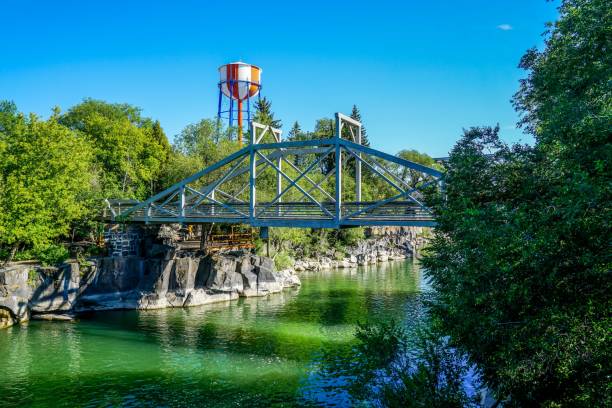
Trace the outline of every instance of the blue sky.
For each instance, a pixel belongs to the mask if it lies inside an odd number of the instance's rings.
[[[509,101],[525,73],[517,68],[520,57],[530,47],[543,45],[544,23],[556,19],[558,2],[539,0],[390,1],[230,2],[184,1],[53,1],[3,0],[0,14],[4,42],[0,51],[0,99],[15,100],[20,110],[47,116],[55,104],[65,110],[86,97],[140,105],[145,115],[159,119],[170,138],[191,122],[216,115],[218,65],[239,59],[263,67],[263,94],[272,100],[276,116],[283,120],[285,133],[296,119],[308,131],[318,117],[331,117],[335,111],[350,113],[351,105],[358,104],[373,147],[394,153],[405,147],[444,157],[466,126],[500,124],[502,137],[509,141],[531,141],[514,126],[518,118]]]

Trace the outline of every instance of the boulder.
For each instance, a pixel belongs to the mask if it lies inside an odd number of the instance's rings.
[[[301,282],[298,276],[296,275],[294,270],[290,269],[287,269],[276,272],[275,274],[278,280],[284,288],[293,287],[297,287],[301,285]]]
[[[34,281],[30,279],[32,267],[24,265],[15,266],[0,270],[0,328],[8,327],[17,323],[28,320],[30,316],[29,309],[29,300],[32,294]]]
[[[81,279],[79,265],[75,262],[64,264],[58,268],[51,267],[45,268],[39,268],[29,273],[36,273],[36,288],[30,298],[30,311],[37,313],[43,313],[64,312],[72,310],[79,294],[80,284]]]

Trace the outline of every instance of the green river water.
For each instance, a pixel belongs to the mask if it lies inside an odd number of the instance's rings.
[[[275,406],[351,406],[345,379],[329,370],[339,360],[346,358],[353,342],[356,323],[397,318],[410,327],[424,318],[423,293],[427,290],[417,264],[407,261],[356,269],[301,273],[301,288],[262,298],[253,298],[192,308],[145,311],[113,311],[80,316],[77,322],[67,323],[35,321],[0,331],[0,407],[39,406],[43,407],[176,406],[264,407]]]

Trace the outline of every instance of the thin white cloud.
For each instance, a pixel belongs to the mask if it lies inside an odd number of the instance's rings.
[[[513,27],[509,24],[500,24],[502,25],[498,25],[497,28],[503,31],[509,31],[513,29]]]

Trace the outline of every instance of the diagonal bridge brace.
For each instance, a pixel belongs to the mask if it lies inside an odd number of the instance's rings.
[[[325,213],[330,217],[335,217],[325,207],[300,186],[296,183],[303,178],[326,157],[336,148],[332,146],[315,161],[308,166],[294,181],[268,159],[258,151],[255,152],[261,157],[273,168],[283,176],[290,184],[268,204],[261,210],[257,213],[256,217],[258,217],[264,213],[267,209],[279,201],[282,196],[294,186],[314,203]]]

